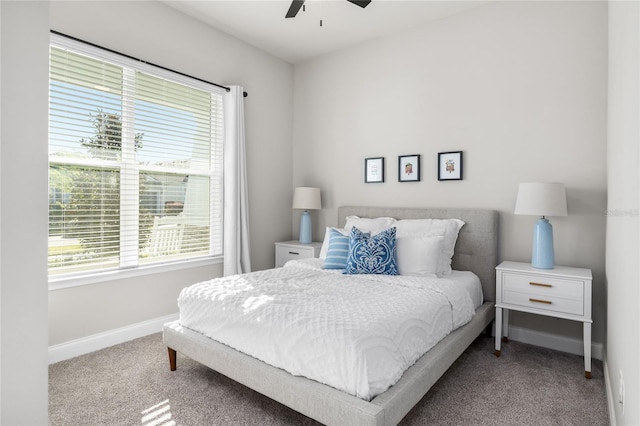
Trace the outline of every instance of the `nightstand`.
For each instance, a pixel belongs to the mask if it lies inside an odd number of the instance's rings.
[[[508,322],[509,310],[512,310],[583,322],[583,328],[585,378],[591,379],[591,337],[592,273],[590,269],[556,266],[552,269],[537,269],[526,263],[505,261],[496,267],[496,282],[495,355],[500,357],[501,345],[501,340],[508,341]]]
[[[275,267],[282,267],[287,261],[295,259],[301,259],[318,257],[319,255],[322,244],[321,242],[314,242],[307,244],[303,244],[296,240],[291,241],[281,242],[275,242]]]

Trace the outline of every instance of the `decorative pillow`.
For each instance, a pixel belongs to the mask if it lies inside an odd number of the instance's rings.
[[[454,254],[454,250],[460,228],[464,225],[464,221],[457,219],[409,219],[397,221],[396,225],[398,238],[410,236],[444,236],[442,248],[442,252],[437,270],[437,275],[445,275],[451,273],[451,259]]]
[[[325,235],[323,241],[323,242],[319,256],[320,259],[325,259],[327,255],[328,248],[330,240],[330,233],[332,229],[334,229],[339,232],[348,237],[349,233],[349,231],[341,228],[338,228],[326,227]]]
[[[383,231],[374,236],[360,231],[357,227],[353,227],[350,232],[349,241],[349,253],[346,266],[345,274],[371,274],[398,275],[396,247],[396,228],[394,227]]]
[[[384,230],[392,227],[396,221],[395,219],[390,217],[368,218],[361,218],[357,216],[347,216],[345,228],[336,228],[326,227],[325,235],[319,256],[320,259],[326,259],[329,241],[329,236],[331,229],[335,229],[343,234],[348,236],[351,229],[355,226],[364,232],[374,234],[374,235]]]
[[[343,234],[336,229],[330,229],[328,238],[329,242],[326,256],[323,263],[323,269],[345,269],[349,252],[349,243],[350,239],[349,236]]]
[[[397,237],[397,264],[400,275],[437,275],[440,265],[441,254],[443,250],[443,244],[444,236],[439,236],[411,235],[412,236]]]
[[[367,218],[361,218],[357,216],[347,216],[346,219],[345,230],[350,231],[353,227],[357,227],[360,231],[374,235],[390,228],[395,225],[396,219],[389,217]]]

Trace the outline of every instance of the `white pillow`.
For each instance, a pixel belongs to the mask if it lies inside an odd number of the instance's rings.
[[[444,236],[429,236],[416,234],[402,237],[397,237],[397,262],[400,275],[437,275],[440,267],[441,256],[443,251],[443,246]]]
[[[445,275],[451,273],[451,262],[460,228],[464,225],[464,221],[457,219],[407,219],[397,221],[395,225],[397,229],[397,237],[399,238],[413,235],[416,236],[425,236],[430,237],[443,236],[442,252],[437,272],[438,275]]]
[[[457,219],[447,219],[446,230],[443,243],[443,252],[440,261],[440,269],[442,270],[442,274],[450,274],[452,271],[451,265],[453,254],[454,256],[456,242],[461,228],[465,223],[464,221]]]
[[[430,219],[405,219],[396,221],[397,235],[402,236],[418,235],[435,236],[443,236],[446,232],[446,223],[444,220]]]
[[[344,229],[349,233],[353,227],[357,227],[361,231],[365,233],[369,233],[373,236],[396,225],[396,219],[389,217],[367,218],[361,218],[357,216],[346,216],[346,223]]]

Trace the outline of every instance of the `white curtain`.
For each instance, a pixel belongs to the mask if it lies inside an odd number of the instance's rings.
[[[246,164],[246,154],[244,118],[243,88],[239,86],[231,86],[230,91],[225,94],[224,101],[225,132],[224,151],[224,232],[223,236],[224,244],[223,250],[224,260],[224,276],[232,275],[251,271],[250,259],[249,236],[248,198]]]

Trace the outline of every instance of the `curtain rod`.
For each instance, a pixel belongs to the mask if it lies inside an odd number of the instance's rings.
[[[197,80],[226,90],[228,93],[231,89],[229,87],[215,83],[196,77],[177,71],[171,69],[163,66],[157,65],[135,57],[89,42],[54,30],[50,30],[51,33],[88,45],[97,48],[125,57],[129,59],[137,61],[167,71],[178,74],[182,76]],[[243,93],[243,97],[247,97],[248,94],[245,90]]]

